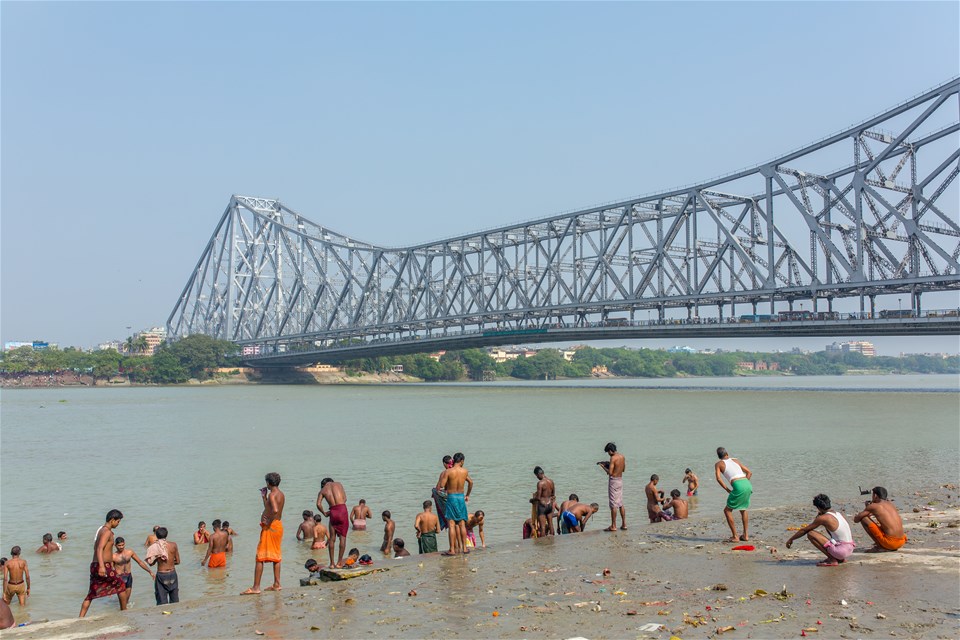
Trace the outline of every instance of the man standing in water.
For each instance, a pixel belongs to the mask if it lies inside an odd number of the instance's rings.
[[[105,524],[98,529],[95,538],[93,557],[90,567],[90,584],[88,593],[82,604],[79,617],[85,616],[92,600],[98,598],[117,594],[121,610],[125,610],[130,593],[126,588],[123,578],[117,573],[113,566],[113,553],[114,535],[113,530],[119,525],[123,515],[119,510],[113,509],[106,514]]]
[[[117,536],[115,540],[116,553],[113,554],[114,565],[123,579],[128,593],[132,588],[133,581],[132,574],[132,561],[134,561],[151,576],[151,579],[155,578],[154,574],[132,549],[127,549],[125,545],[125,541],[123,537]]]
[[[697,476],[690,468],[686,468],[682,482],[687,482],[687,497],[697,496],[698,491],[699,481]]]
[[[466,505],[473,487],[473,482],[464,466],[465,455],[458,451],[452,458],[453,466],[444,470],[439,479],[436,489],[445,491],[447,498],[445,513],[449,530],[449,536],[450,550],[441,554],[448,556],[467,552],[465,545],[466,535],[466,522],[468,515]],[[464,494],[464,485],[468,488]]]
[[[724,514],[731,531],[731,537],[727,542],[749,541],[748,526],[748,512],[752,490],[752,485],[750,481],[752,473],[744,464],[735,459],[730,457],[724,447],[717,447],[717,455],[719,460],[715,465],[715,476],[718,483],[729,495],[724,508]],[[733,515],[733,510],[740,510],[743,528],[743,535],[738,537]],[[730,485],[729,489],[723,480],[726,480]]]
[[[27,562],[20,557],[21,549],[18,545],[11,548],[11,559],[3,563],[3,601],[11,604],[14,594],[17,598],[20,606],[24,606],[30,593],[30,577]]]
[[[180,559],[178,545],[174,542],[167,540],[168,530],[162,526],[157,529],[157,542],[148,549],[146,560],[148,564],[157,566],[157,573],[154,581],[156,602],[158,606],[163,604],[179,602],[179,587],[178,576],[176,572],[176,566],[180,564]]]
[[[222,529],[222,525],[221,520],[217,519],[212,522],[213,533],[210,536],[208,547],[203,560],[201,562],[201,566],[205,565],[209,568],[221,568],[226,567],[226,552],[229,541],[229,534]]]
[[[854,522],[861,524],[866,532],[876,544],[865,552],[872,553],[898,550],[908,541],[904,532],[902,520],[895,506],[887,498],[887,490],[883,487],[877,486],[872,489],[871,501],[864,504],[866,508],[854,517]]]
[[[274,584],[264,589],[270,591],[281,591],[280,578],[282,555],[281,548],[283,532],[282,513],[285,502],[285,496],[278,488],[281,481],[280,473],[272,472],[265,475],[266,487],[261,489],[263,508],[260,524],[261,530],[259,542],[257,547],[254,582],[253,586],[245,591],[241,595],[260,594],[260,584],[265,562],[273,563]]]
[[[438,517],[432,511],[432,500],[427,500],[423,502],[423,512],[417,515],[415,522],[415,529],[417,537],[419,553],[421,554],[437,552],[438,548],[436,536],[440,529]]]
[[[616,531],[616,518],[618,509],[621,520],[621,529],[626,531],[625,516],[625,508],[623,502],[623,481],[622,476],[625,469],[625,457],[618,452],[615,444],[611,442],[605,446],[604,450],[610,457],[610,461],[603,461],[598,463],[608,476],[608,498],[611,516],[611,526],[604,531]]]
[[[555,485],[553,481],[546,476],[544,471],[539,465],[534,469],[534,473],[538,480],[536,490],[533,495],[532,501],[536,504],[540,535],[554,535],[552,523],[553,504],[555,499]]]
[[[317,499],[317,507],[323,515],[329,519],[329,541],[328,545],[331,568],[342,568],[349,523],[349,516],[346,505],[346,496],[345,491],[341,483],[335,481],[328,477],[321,480],[321,489]],[[334,565],[334,548],[339,539],[338,561]],[[329,509],[325,512],[322,507],[323,499],[327,502]]]
[[[358,504],[351,511],[350,519],[353,530],[358,531],[366,530],[366,524],[367,518],[373,517],[370,509],[366,504],[365,499],[361,499]]]

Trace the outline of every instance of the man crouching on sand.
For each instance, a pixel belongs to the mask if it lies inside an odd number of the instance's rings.
[[[875,546],[865,552],[872,553],[898,550],[908,541],[904,531],[902,521],[897,509],[887,498],[887,490],[883,487],[877,486],[872,489],[872,501],[865,503],[866,508],[854,517],[854,522],[861,524],[866,532],[873,539]]]
[[[831,500],[824,494],[819,494],[813,498],[813,505],[818,509],[818,515],[810,524],[800,529],[786,541],[786,547],[790,548],[794,540],[806,535],[808,539],[828,559],[817,563],[817,566],[836,566],[846,560],[854,550],[855,546],[849,524],[846,520],[845,516],[838,511],[831,511]],[[820,526],[824,527],[829,537],[814,530]]]

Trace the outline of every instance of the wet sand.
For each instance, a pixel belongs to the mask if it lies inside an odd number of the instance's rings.
[[[960,516],[956,488],[939,488],[904,496],[898,500],[910,541],[900,553],[864,554],[866,536],[856,524],[853,533],[861,545],[844,566],[816,568],[820,554],[803,539],[787,550],[788,527],[806,524],[813,516],[812,506],[752,511],[751,542],[756,552],[731,551],[733,544],[720,542],[728,533],[718,514],[700,514],[694,519],[649,525],[630,513],[629,531],[601,532],[602,518],[585,533],[516,543],[477,551],[465,557],[414,556],[400,560],[379,560],[376,565],[390,570],[350,580],[303,587],[288,584],[282,592],[250,596],[236,596],[157,607],[144,604],[125,613],[36,624],[3,632],[3,638],[256,638],[437,638],[452,637],[633,638],[708,637],[791,638],[805,635],[824,638],[851,637],[956,638],[960,634]],[[857,501],[837,505],[850,517],[861,503]]]

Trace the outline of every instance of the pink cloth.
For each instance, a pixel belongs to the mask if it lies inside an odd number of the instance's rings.
[[[608,480],[608,492],[609,506],[612,508],[618,508],[623,507],[623,500],[622,496],[623,488],[623,482],[622,477],[616,477],[610,476]]]
[[[845,560],[852,554],[855,547],[855,543],[830,540],[823,544],[828,553],[836,560]]]
[[[167,544],[166,540],[158,540],[158,541],[150,545],[147,550],[145,560],[149,563],[152,559],[157,558],[164,561],[168,559],[167,550]]]

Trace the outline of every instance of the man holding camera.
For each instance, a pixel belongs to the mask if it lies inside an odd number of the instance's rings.
[[[866,532],[874,540],[875,546],[865,552],[872,553],[891,551],[896,551],[908,541],[904,532],[902,520],[895,506],[887,498],[887,490],[883,487],[878,486],[873,488],[871,493],[872,500],[865,503],[865,509],[854,517],[854,522],[861,524]]]

